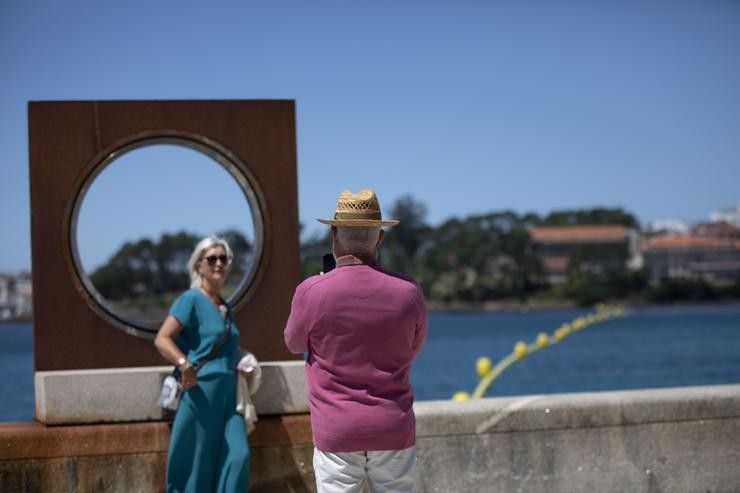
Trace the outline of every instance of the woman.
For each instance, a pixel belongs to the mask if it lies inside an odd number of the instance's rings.
[[[200,241],[191,256],[187,266],[191,277],[191,288],[175,300],[154,341],[155,345],[164,358],[179,367],[183,392],[173,423],[167,463],[166,486],[168,492],[246,492],[250,476],[249,453],[244,417],[236,412],[237,369],[239,332],[221,294],[222,285],[228,274],[233,254],[227,242],[218,237],[208,237]]]

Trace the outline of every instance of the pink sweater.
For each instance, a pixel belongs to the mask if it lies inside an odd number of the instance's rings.
[[[314,444],[318,449],[329,452],[403,449],[415,444],[415,419],[413,411],[413,390],[408,379],[412,360],[421,350],[427,332],[427,315],[422,291],[412,278],[370,265],[343,265],[357,260],[353,257],[341,257],[337,263],[338,267],[325,275],[311,277],[297,287],[293,299],[291,312],[284,334],[287,347],[293,354],[307,352],[306,375]]]

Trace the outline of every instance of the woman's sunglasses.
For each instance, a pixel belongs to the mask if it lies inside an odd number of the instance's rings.
[[[228,265],[230,264],[230,260],[227,255],[220,255],[218,256],[214,255],[210,255],[212,256],[204,257],[204,258],[207,262],[209,266],[215,266],[217,261],[221,261],[219,262],[224,265]]]

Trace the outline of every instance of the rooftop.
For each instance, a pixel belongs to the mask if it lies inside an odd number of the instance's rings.
[[[537,243],[616,243],[626,241],[629,236],[629,228],[622,225],[577,225],[575,226],[541,226],[531,228],[529,232],[533,241]]]
[[[688,249],[729,249],[740,250],[740,240],[727,238],[685,235],[663,235],[647,239],[643,245],[643,251],[669,250]]]

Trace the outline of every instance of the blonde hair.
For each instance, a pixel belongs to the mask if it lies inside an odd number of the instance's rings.
[[[202,255],[204,251],[219,246],[223,247],[227,255],[229,264],[230,264],[233,258],[233,252],[227,241],[221,237],[213,236],[209,236],[199,241],[191,255],[187,265],[191,281],[191,288],[197,288],[202,287],[203,277],[198,271],[197,266],[199,261],[202,260]]]

